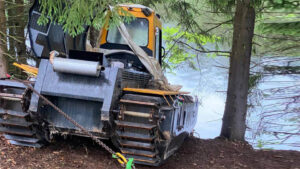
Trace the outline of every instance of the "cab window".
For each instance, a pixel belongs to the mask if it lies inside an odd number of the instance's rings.
[[[147,19],[143,18],[135,18],[134,20],[129,23],[124,23],[124,24],[126,27],[129,34],[132,38],[135,43],[140,46],[147,46],[148,44],[148,30],[149,24]],[[108,30],[107,43],[123,44],[127,45],[125,41],[121,35],[117,27],[115,27]]]

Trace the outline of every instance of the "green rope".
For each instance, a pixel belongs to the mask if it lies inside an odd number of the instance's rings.
[[[128,163],[127,161],[126,168],[124,169],[134,169],[132,167],[134,166],[133,163],[134,165],[133,161],[134,163],[134,158],[128,158]],[[112,158],[117,159],[119,158],[117,155],[113,154],[112,153]]]
[[[119,158],[114,154],[112,154],[112,158],[117,159]]]
[[[127,164],[126,165],[126,169],[132,169],[134,158],[129,158]]]

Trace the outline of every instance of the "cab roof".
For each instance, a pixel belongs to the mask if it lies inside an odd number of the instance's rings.
[[[125,7],[138,8],[142,8],[140,9],[145,8],[149,8],[147,9],[151,10],[151,12],[154,12],[154,10],[146,6],[140,4],[136,4],[126,3],[124,4],[119,4],[119,6]]]

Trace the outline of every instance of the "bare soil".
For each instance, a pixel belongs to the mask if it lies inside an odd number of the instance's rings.
[[[300,169],[300,152],[295,151],[261,150],[255,150],[248,144],[244,142],[231,142],[219,139],[203,140],[195,138],[188,138],[182,147],[160,167],[152,167],[136,165],[137,169],[148,169],[152,168],[169,169],[192,169],[196,168],[213,169],[232,169],[236,168],[271,169]],[[0,169],[12,168],[37,169],[42,169],[46,168],[53,169],[61,169],[75,168],[90,169],[88,168],[108,169],[121,168],[116,161],[111,158],[111,155],[88,139],[75,137],[65,140],[59,138],[56,142],[39,149],[13,146],[7,143],[1,135],[0,138]]]

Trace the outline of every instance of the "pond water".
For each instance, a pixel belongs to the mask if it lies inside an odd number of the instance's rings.
[[[225,57],[212,58],[204,57],[200,57],[199,62],[200,70],[198,71],[194,70],[187,66],[183,66],[182,68],[175,70],[176,74],[168,73],[167,76],[168,79],[171,84],[179,84],[183,86],[182,90],[185,91],[191,92],[191,94],[197,96],[200,102],[200,106],[198,112],[198,118],[197,123],[195,129],[195,135],[201,138],[212,138],[217,137],[220,133],[222,118],[224,110],[225,104],[227,84],[227,79],[228,69],[222,68],[217,68],[216,65],[223,65],[228,66],[229,62],[229,59]]]
[[[288,101],[289,103],[289,98],[279,100],[273,97],[290,97],[294,96],[299,97],[299,93],[294,93],[300,90],[300,74],[296,75],[267,75],[263,76],[251,94],[251,102],[254,102],[254,107],[248,110],[247,123],[248,129],[246,135],[246,139],[256,148],[263,148],[300,150],[299,144],[300,136],[296,135],[290,137],[283,143],[281,143],[281,136],[275,135],[269,131],[275,131],[288,132],[295,131],[299,133],[299,111],[300,100],[299,99],[293,104],[289,105],[289,110],[284,110]],[[198,120],[195,129],[195,136],[205,139],[212,138],[219,136],[221,129],[223,115],[225,106],[228,77],[229,57],[219,57],[214,58],[204,57],[199,57],[199,63],[200,71],[193,70],[188,66],[183,66],[179,69],[175,70],[175,74],[171,73],[167,73],[167,77],[172,84],[180,84],[183,86],[182,90],[191,92],[192,95],[198,96],[201,105],[198,111]],[[262,65],[257,68],[256,71],[261,71],[262,67],[270,64],[281,65],[285,64],[286,57],[281,57],[276,63],[272,63],[266,59],[263,60],[258,58],[251,59],[253,62],[257,63],[261,62]],[[279,111],[284,112],[298,110],[297,112],[292,112],[291,116],[279,115],[267,120],[262,121],[260,120],[265,112],[277,112]],[[272,121],[275,124],[279,123],[284,125],[279,126],[264,124],[266,122]],[[276,94],[271,90],[281,88],[284,90]],[[294,118],[295,115],[298,119],[292,122],[288,120]],[[293,87],[285,90],[285,88],[290,86],[295,86]],[[269,105],[274,105],[270,109]],[[296,65],[300,65],[299,61]]]

